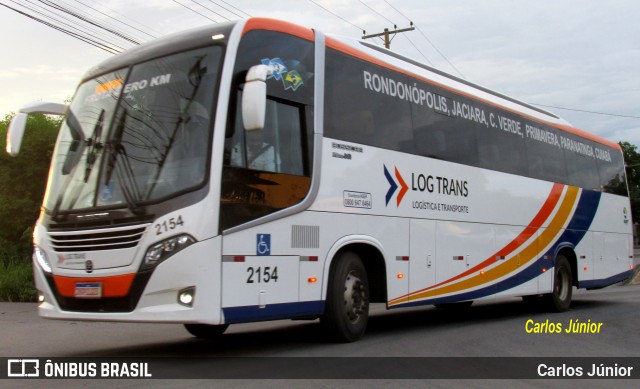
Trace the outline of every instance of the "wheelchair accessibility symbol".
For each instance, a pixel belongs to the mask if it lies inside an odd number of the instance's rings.
[[[270,234],[258,234],[257,237],[256,247],[256,251],[258,256],[269,256],[270,254],[271,242],[271,238]]]

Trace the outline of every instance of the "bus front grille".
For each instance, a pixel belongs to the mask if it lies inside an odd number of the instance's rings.
[[[97,251],[120,249],[124,249],[136,247],[147,229],[148,225],[115,228],[106,230],[77,231],[79,230],[49,232],[50,242],[55,252],[74,252]]]

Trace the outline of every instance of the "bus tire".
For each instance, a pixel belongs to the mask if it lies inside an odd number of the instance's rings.
[[[563,312],[569,309],[571,303],[573,282],[571,267],[567,258],[563,255],[559,254],[556,258],[554,269],[553,289],[551,294],[544,295],[546,306],[549,310],[555,312]]]
[[[208,339],[215,339],[221,336],[225,332],[229,325],[216,325],[194,324],[184,324],[185,329],[192,335],[199,338]]]
[[[321,318],[321,322],[331,339],[340,342],[352,342],[360,339],[363,335],[367,326],[369,306],[369,288],[367,274],[363,264],[359,256],[353,252],[345,251],[336,258],[329,279],[325,312]]]

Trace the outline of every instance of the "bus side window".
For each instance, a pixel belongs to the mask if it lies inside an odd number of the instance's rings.
[[[311,183],[310,168],[307,164],[307,149],[308,140],[303,132],[306,128],[303,124],[306,119],[303,106],[269,98],[267,102],[265,126],[262,130],[245,131],[240,110],[232,107],[231,116],[236,118],[228,129],[225,145],[221,186],[220,231],[260,218],[299,203],[306,197]],[[236,103],[241,101],[240,92]]]
[[[272,100],[267,100],[267,112],[264,132],[266,144],[273,148],[273,152],[269,156],[275,169],[274,172],[296,175],[304,175],[301,116],[299,107],[292,105],[277,102]]]
[[[304,175],[302,131],[300,108],[292,105],[282,103],[269,99],[267,103],[265,126],[262,130],[245,131],[240,110],[236,111],[235,128],[231,143],[229,161],[224,162],[230,166],[246,168],[251,170],[298,175]]]

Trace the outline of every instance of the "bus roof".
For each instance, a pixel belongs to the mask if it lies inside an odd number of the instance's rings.
[[[227,22],[218,24],[199,27],[171,34],[155,40],[144,43],[105,60],[92,68],[84,75],[83,80],[85,80],[128,66],[193,48],[202,47],[211,44],[213,35],[222,34],[227,38],[232,29],[238,22]]]

